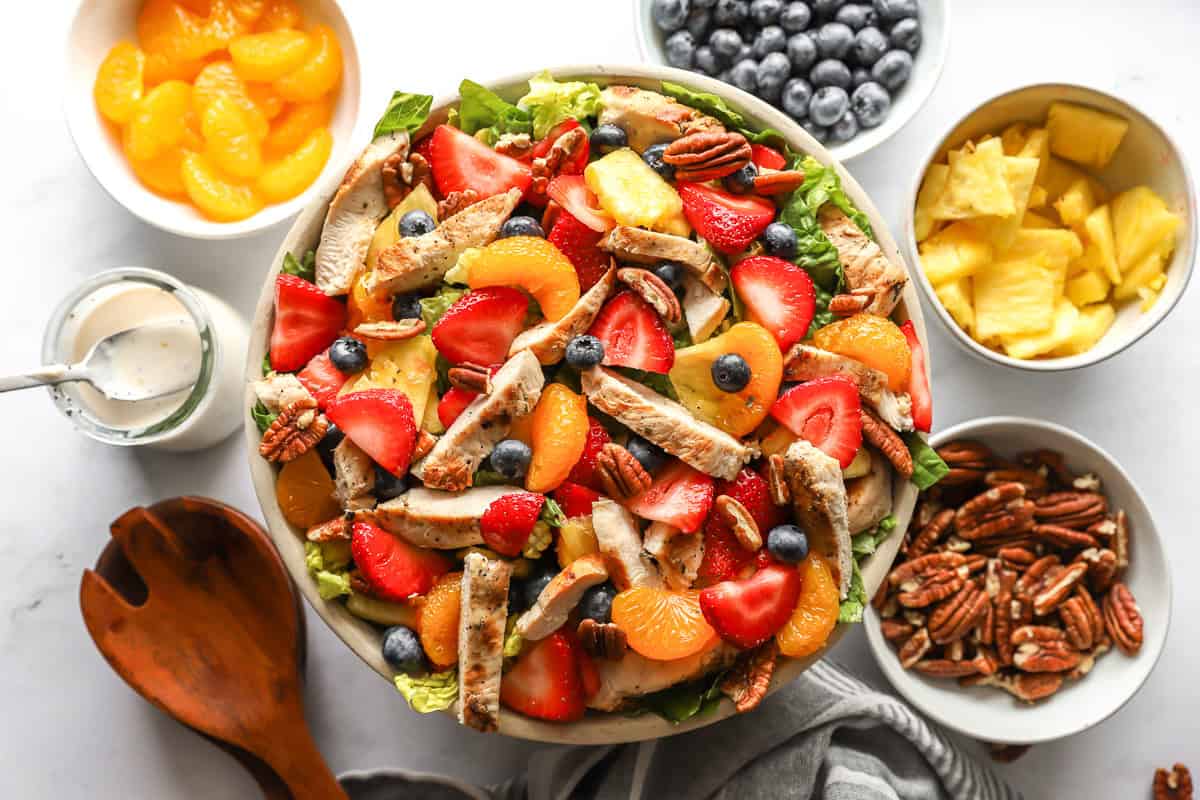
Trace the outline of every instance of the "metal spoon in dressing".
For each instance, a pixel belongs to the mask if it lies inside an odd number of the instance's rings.
[[[182,355],[178,346],[172,347],[173,343],[187,337],[195,341],[194,324],[189,320],[170,320],[122,330],[96,342],[79,363],[68,365],[50,365],[24,375],[0,378],[0,392],[80,381],[89,383],[109,399],[130,402],[152,400],[176,393],[194,386],[199,374],[200,361]]]

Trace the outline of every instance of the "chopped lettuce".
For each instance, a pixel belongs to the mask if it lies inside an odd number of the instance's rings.
[[[375,138],[401,130],[412,133],[419,129],[427,119],[432,105],[432,96],[419,94],[406,93],[397,91],[393,95],[385,112],[376,125],[374,132]]]
[[[505,637],[503,643],[502,654],[504,658],[516,658],[520,653],[524,642],[523,638],[516,630],[516,623],[519,615],[513,614],[507,617]]]
[[[543,71],[529,80],[529,92],[517,102],[517,106],[531,114],[534,139],[542,139],[557,124],[568,119],[585,120],[599,113],[601,92],[598,84],[579,81],[560,82],[553,79],[548,71]]]
[[[743,128],[745,124],[745,118],[738,112],[734,110],[721,98],[714,94],[695,91],[685,86],[666,81],[662,81],[661,86],[662,91],[680,102],[716,119],[728,127],[738,129]]]
[[[855,207],[843,190],[840,179],[834,167],[824,165],[810,155],[800,159],[799,168],[805,172],[805,182],[798,191],[806,196],[806,204],[816,212],[827,203],[832,203],[844,213],[870,238],[874,238],[873,230],[865,214]]]
[[[648,710],[658,714],[673,723],[680,723],[698,715],[710,714],[719,704],[721,697],[720,685],[727,671],[719,671],[696,681],[676,685],[660,691],[643,696],[640,700],[639,711]]]
[[[269,353],[264,355],[261,366],[261,371],[264,378],[274,371],[270,361],[270,356]]]
[[[852,537],[852,551],[856,557],[865,557],[874,553],[880,544],[887,539],[896,528],[897,522],[894,516],[889,513],[874,529],[862,532]]]
[[[458,112],[458,126],[466,133],[475,134],[483,129],[489,131],[488,138],[493,141],[504,134],[532,133],[533,128],[531,115],[528,111],[504,100],[487,88],[471,80],[463,80],[458,88],[461,100]]]
[[[846,600],[842,601],[839,611],[839,622],[854,623],[861,622],[864,610],[869,599],[866,594],[865,586],[860,571],[860,561],[874,553],[880,544],[893,533],[897,525],[895,517],[889,514],[874,529],[857,534],[852,538],[853,568],[850,589]]]
[[[414,676],[403,673],[395,674],[394,681],[396,688],[413,710],[422,713],[441,711],[451,707],[458,697],[458,677],[456,668],[434,673],[423,676]]]
[[[466,289],[443,285],[435,295],[420,300],[422,318],[426,325],[426,330],[431,330],[437,321],[443,316],[450,306],[465,294]]]
[[[258,401],[252,409],[251,412],[252,417],[261,433],[265,433],[272,423],[274,422],[278,415],[269,411],[261,401]]]
[[[305,542],[305,563],[316,582],[320,596],[327,601],[337,597],[351,594],[351,590],[347,568],[351,557],[349,543],[336,541],[320,543]]]
[[[903,435],[913,460],[913,474],[911,480],[922,491],[927,490],[943,478],[949,472],[949,468],[933,448],[920,436],[914,432],[910,432]]]
[[[296,276],[310,282],[315,282],[315,254],[314,250],[308,250],[301,259],[297,259],[290,251],[284,255],[283,264],[281,268],[282,273]]]
[[[868,600],[857,558],[852,562],[853,568],[851,582],[847,598],[840,603],[838,623],[858,623],[862,621],[864,610]]]

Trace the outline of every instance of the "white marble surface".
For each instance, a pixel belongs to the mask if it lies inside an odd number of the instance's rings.
[[[173,456],[108,449],[75,434],[40,391],[0,399],[4,429],[0,479],[7,507],[0,544],[0,679],[6,706],[0,726],[0,785],[6,798],[222,798],[255,796],[235,763],[162,715],[124,687],[92,648],[77,611],[77,580],[107,540],[106,524],[127,507],[182,493],[211,495],[256,513],[240,438],[200,455]],[[1115,717],[1085,734],[1037,748],[1003,772],[1031,798],[1146,796],[1153,767],[1181,759],[1200,769],[1200,699],[1193,666],[1200,660],[1200,631],[1190,616],[1200,605],[1200,541],[1195,532],[1196,395],[1200,388],[1200,290],[1194,288],[1163,326],[1131,351],[1088,371],[1037,379],[968,361],[930,318],[939,427],[979,415],[1006,413],[1045,417],[1077,429],[1108,448],[1140,483],[1155,513],[1174,565],[1176,618],[1162,661],[1143,691]],[[221,295],[247,314],[284,226],[240,242],[212,244],[184,241],[141,224],[109,199],[90,177],[71,145],[59,107],[62,49],[72,4],[62,0],[26,5],[0,53],[0,107],[5,109],[0,154],[6,190],[0,204],[5,250],[0,371],[11,372],[36,363],[43,324],[60,295],[102,267],[130,264],[158,267]],[[1170,125],[1200,168],[1200,118],[1195,105],[1195,46],[1200,37],[1200,9],[1193,0],[954,0],[953,42],[945,77],[921,115],[885,146],[849,165],[897,229],[918,157],[934,134],[984,96],[1024,83],[1073,79],[1116,90]],[[393,87],[447,93],[463,75],[481,79],[556,63],[637,61],[629,3],[544,0],[502,3],[346,0],[366,68],[364,96],[380,107]],[[309,715],[324,752],[336,770],[396,765],[491,782],[520,771],[533,745],[467,732],[443,716],[418,717],[310,613]],[[854,632],[835,653],[838,659],[878,678],[861,632]]]

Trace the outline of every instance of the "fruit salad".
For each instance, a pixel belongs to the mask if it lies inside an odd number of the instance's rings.
[[[334,145],[328,128],[342,71],[341,47],[332,29],[322,24],[309,27],[294,0],[145,0],[136,19],[137,44],[123,40],[111,49],[97,71],[93,92],[98,112],[113,127],[132,172],[147,189],[165,198],[189,203],[211,221],[230,222],[250,217],[269,204],[284,202],[300,194],[320,176]]]
[[[894,483],[909,480],[928,488],[947,468],[919,435],[933,420],[928,374],[913,324],[891,319],[908,276],[874,241],[870,225],[842,190],[836,170],[789,148],[778,133],[745,129],[721,99],[667,83],[657,90],[554,79],[542,73],[515,104],[468,80],[448,117],[428,120],[431,98],[398,92],[332,201],[315,251],[287,258],[276,280],[273,328],[252,415],[263,434],[259,453],[280,466],[276,490],[281,512],[305,539],[308,563],[322,597],[382,627],[381,648],[399,689],[418,712],[456,707],[460,722],[484,731],[498,728],[500,707],[541,720],[569,722],[593,711],[654,710],[676,721],[711,708],[723,693],[744,711],[761,701],[777,660],[820,653],[839,622],[859,621],[866,598],[857,563],[893,531]]]

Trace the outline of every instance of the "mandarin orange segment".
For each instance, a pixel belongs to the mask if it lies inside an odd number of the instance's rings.
[[[777,396],[782,377],[783,359],[775,339],[766,329],[754,322],[742,322],[734,325],[722,334],[699,344],[677,350],[669,375],[683,405],[697,417],[718,427],[736,437],[744,436],[758,427],[766,417]],[[744,388],[736,392],[727,392],[718,388],[712,379],[712,365],[720,356],[732,353],[742,356],[750,367],[751,378]]]
[[[98,110],[113,123],[123,124],[131,118],[144,93],[144,78],[145,56],[141,50],[129,42],[120,42],[111,49],[99,67],[93,87],[93,94]]]
[[[297,458],[284,464],[278,476],[276,484],[276,497],[284,517],[291,524],[303,530],[336,517],[341,513],[340,505],[334,496],[335,483],[315,450],[309,450]]]
[[[803,657],[815,653],[825,646],[838,621],[840,603],[838,588],[828,564],[817,555],[811,555],[799,566],[803,583],[797,606],[788,622],[777,632],[776,637],[781,653],[790,657]]]
[[[221,48],[228,47],[235,38],[251,32],[256,17],[247,20],[242,17],[255,4],[245,2],[245,0],[212,0],[208,17],[204,21],[203,32]]]
[[[289,29],[240,36],[229,44],[229,51],[235,67],[242,78],[248,81],[268,82],[276,80],[297,69],[305,63],[313,41],[306,33]]]
[[[270,131],[263,143],[264,153],[271,159],[276,159],[293,151],[301,145],[314,130],[328,125],[331,119],[333,106],[332,99],[327,96],[310,103],[295,104],[287,108],[282,115],[272,122]]]
[[[299,29],[304,28],[304,15],[294,0],[267,0],[265,10],[256,25],[256,30],[261,31],[277,30],[286,28]]]
[[[236,183],[221,172],[202,154],[187,152],[181,165],[181,173],[187,194],[192,203],[207,217],[217,222],[231,222],[247,218],[261,210],[263,203],[253,188]]]
[[[440,670],[457,665],[462,572],[442,574],[421,602],[417,617],[417,631],[423,647],[431,663]]]
[[[390,293],[385,290],[372,293],[367,287],[369,272],[361,271],[353,283],[347,300],[348,318],[346,328],[351,331],[364,322],[386,321],[392,319],[392,298]]]
[[[264,139],[269,131],[269,123],[266,117],[250,97],[246,86],[235,70],[231,62],[221,60],[208,63],[195,78],[192,102],[195,112],[202,119],[208,106],[220,95],[228,95],[248,114],[255,137],[260,141]]]
[[[176,63],[195,61],[221,48],[221,42],[217,41],[206,31],[205,24],[206,20],[173,0],[145,0],[136,22],[136,29],[139,42],[146,52],[161,54]]]
[[[510,286],[524,289],[537,301],[545,318],[550,321],[557,321],[568,313],[580,297],[578,276],[570,261],[550,242],[540,237],[514,236],[498,240],[487,246],[464,255],[468,262],[468,284],[473,289],[489,286]]]
[[[268,165],[259,178],[256,185],[259,192],[266,201],[274,203],[283,202],[300,194],[318,178],[329,158],[333,146],[332,136],[326,128],[320,128],[312,133],[306,141],[294,152]]]
[[[220,169],[237,178],[252,179],[262,175],[264,168],[259,141],[255,136],[252,128],[253,124],[247,112],[229,95],[221,94],[208,104],[201,121],[201,131],[206,142],[205,155]]]
[[[313,43],[302,65],[272,83],[276,92],[289,102],[312,102],[336,88],[341,78],[342,66],[342,55],[340,45],[335,34],[328,26],[318,25],[311,30]]]
[[[247,95],[267,120],[272,121],[281,115],[287,105],[283,98],[277,95],[269,84],[253,83],[247,83],[246,88]]]
[[[188,82],[193,81],[206,64],[202,58],[188,61],[180,61],[174,60],[166,54],[150,52],[145,54],[144,79],[144,84],[147,89],[168,80],[180,80]]]
[[[566,478],[584,451],[589,427],[585,398],[563,384],[553,383],[545,387],[532,414],[531,435],[532,458],[526,477],[526,489],[533,492],[547,492],[559,486]]]
[[[866,313],[860,313],[845,319],[836,321],[817,330],[813,337],[814,344],[818,347],[856,360],[882,372],[888,377],[888,388],[895,392],[905,391],[908,387],[911,365],[911,351],[904,335],[896,324],[885,318]]]
[[[187,125],[187,114],[190,108],[191,87],[182,81],[168,81],[152,89],[139,100],[124,130],[123,145],[126,154],[131,158],[142,160],[152,159],[179,143],[184,136]]]
[[[626,634],[629,646],[644,657],[657,660],[671,660],[683,658],[702,651],[717,639],[717,634],[704,618],[699,603],[699,591],[682,591],[645,587],[634,587],[619,593],[612,603],[612,619]]]
[[[186,192],[181,173],[181,167],[185,149],[179,146],[175,146],[148,160],[129,158],[129,164],[134,173],[145,186],[157,194],[173,199],[186,199]]]

